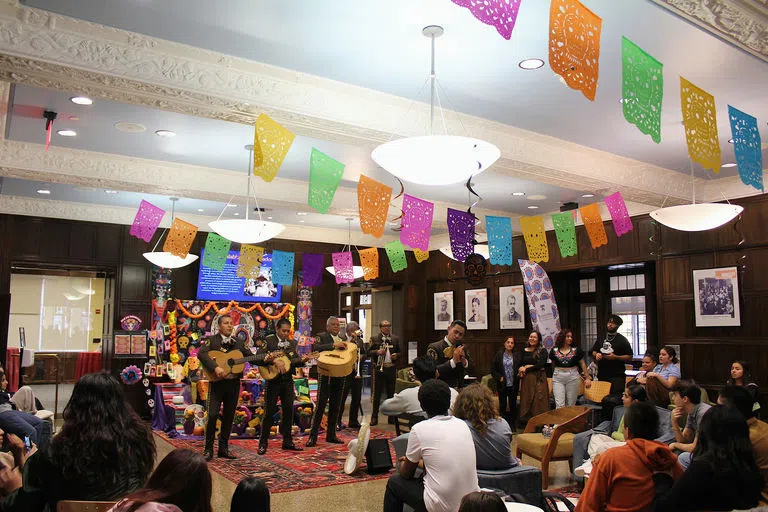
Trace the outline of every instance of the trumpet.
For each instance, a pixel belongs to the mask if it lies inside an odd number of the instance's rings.
[[[444,356],[448,359],[452,359],[456,348],[463,347],[465,356],[468,356],[468,352],[464,344],[460,344],[458,345],[450,346],[446,347],[443,351]]]
[[[391,364],[390,348],[393,346],[389,341],[389,339],[384,339],[379,349],[384,349],[385,353],[378,356],[377,366],[379,367],[379,371],[383,371],[388,355]]]

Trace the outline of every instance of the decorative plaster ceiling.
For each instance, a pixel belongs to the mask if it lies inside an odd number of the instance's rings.
[[[349,165],[329,217],[342,218],[356,213],[355,185],[360,172],[383,181],[389,176],[369,160],[370,149],[391,138],[424,132],[427,110],[417,90],[426,76],[427,48],[419,27],[429,23],[443,23],[448,31],[438,44],[438,75],[452,107],[464,114],[446,113],[449,133],[468,133],[495,143],[503,153],[498,163],[474,180],[484,200],[477,213],[511,215],[549,213],[561,202],[578,199],[587,192],[600,196],[621,189],[632,214],[644,213],[664,203],[679,204],[690,200],[687,154],[680,122],[678,74],[684,75],[716,96],[724,162],[733,158],[726,112],[727,101],[765,121],[768,114],[763,92],[768,74],[766,65],[647,2],[584,1],[604,18],[600,86],[595,104],[562,85],[548,68],[527,72],[516,67],[523,57],[546,57],[547,2],[524,2],[511,42],[447,0],[353,3],[349,0],[330,3],[265,2],[235,1],[237,9],[220,10],[201,0],[149,3],[137,0],[31,0],[24,3],[60,13],[27,8],[12,0],[0,0],[0,79],[17,84],[13,105],[76,110],[65,98],[86,93],[97,102],[83,115],[76,140],[56,140],[48,153],[40,145],[40,125],[20,112],[11,112],[7,140],[0,141],[0,175],[77,186],[95,186],[221,202],[242,194],[243,166],[242,145],[248,141],[255,116],[264,111],[299,135],[278,180],[258,186],[259,201],[276,209],[309,210],[306,202],[308,150],[315,144]],[[626,34],[664,62],[666,78],[662,141],[658,146],[623,120],[619,102],[620,36]],[[725,168],[717,177],[697,170],[697,198],[737,197],[756,193]],[[460,188],[423,189],[407,185],[408,192],[437,202],[436,220],[443,221],[446,207],[466,208],[466,190]],[[522,188],[530,195],[547,195],[539,210],[527,211],[528,200],[513,199],[509,194]],[[119,119],[148,125],[144,134],[124,134],[111,127]],[[4,192],[0,204],[40,204],[40,199]],[[314,225],[328,230],[325,240],[346,241],[346,232],[317,220]],[[174,125],[181,136],[161,142],[151,132]],[[376,24],[359,23],[358,19],[376,19]],[[8,87],[2,87],[0,96],[9,97]]]

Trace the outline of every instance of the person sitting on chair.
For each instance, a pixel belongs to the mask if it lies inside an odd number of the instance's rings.
[[[412,387],[403,390],[396,394],[391,398],[384,401],[381,405],[380,412],[387,416],[398,416],[402,414],[422,415],[426,418],[426,414],[422,408],[418,398],[419,387]],[[425,382],[430,379],[434,379],[436,374],[436,366],[433,359],[426,356],[422,356],[413,360],[413,373],[420,387],[423,382]],[[451,397],[450,402],[452,407],[459,393],[454,388],[450,388]]]

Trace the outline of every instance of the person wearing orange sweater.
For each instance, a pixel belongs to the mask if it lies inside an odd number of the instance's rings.
[[[623,512],[651,510],[654,494],[653,473],[668,473],[676,482],[683,474],[683,470],[672,451],[666,445],[652,440],[657,437],[658,423],[658,414],[653,404],[646,402],[638,402],[629,406],[624,416],[624,436],[627,441],[626,445],[609,449],[593,462],[594,466],[585,488],[578,501],[576,512]]]

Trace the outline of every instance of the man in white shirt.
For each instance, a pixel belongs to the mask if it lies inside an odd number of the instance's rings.
[[[449,386],[443,381],[431,379],[423,383],[418,393],[421,406],[430,418],[413,426],[409,434],[406,455],[398,460],[397,472],[389,478],[384,498],[384,512],[402,512],[404,503],[408,504],[418,512],[454,512],[458,509],[463,495],[479,490],[477,478],[475,449],[471,433],[465,422],[448,414],[451,394]],[[413,478],[417,467],[423,467],[425,475],[423,480]]]
[[[386,400],[380,405],[380,412],[385,415],[390,416],[397,416],[404,413],[422,415],[426,417],[418,398],[419,387],[412,387],[395,394],[393,397]],[[420,385],[430,379],[434,379],[436,375],[436,366],[434,361],[431,357],[422,356],[413,360],[413,373]],[[450,388],[451,396],[450,405],[452,406],[459,393],[454,389]]]

